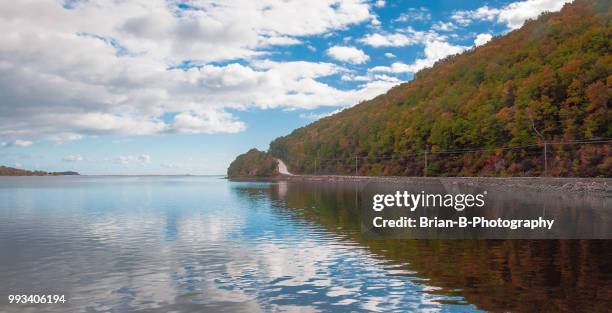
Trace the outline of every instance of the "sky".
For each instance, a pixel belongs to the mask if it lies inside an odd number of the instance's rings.
[[[430,67],[439,59],[474,48],[522,26],[525,20],[536,17],[543,11],[559,11],[567,0],[481,1],[416,1],[306,0],[300,1],[258,0],[207,1],[137,0],[129,1],[107,0],[25,0],[0,2],[0,136],[0,165],[49,171],[75,170],[83,174],[224,174],[230,162],[238,155],[252,148],[267,150],[270,141],[325,116],[372,98],[403,82],[409,81],[421,69]]]

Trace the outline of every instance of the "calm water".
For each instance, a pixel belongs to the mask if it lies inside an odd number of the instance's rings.
[[[201,312],[214,311],[247,312],[290,312],[423,311],[440,312],[509,311],[528,312],[540,307],[542,311],[605,311],[612,306],[612,245],[607,241],[441,241],[409,240],[367,241],[360,237],[358,210],[354,205],[355,189],[348,184],[249,183],[229,182],[218,177],[25,177],[0,179],[0,312]],[[67,304],[41,305],[8,304],[7,294],[66,294]]]

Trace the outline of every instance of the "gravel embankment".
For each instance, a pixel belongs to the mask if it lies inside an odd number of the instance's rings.
[[[501,178],[497,177],[382,177],[360,176],[320,175],[281,175],[274,180],[293,181],[320,181],[331,182],[335,181],[340,182],[350,181],[367,182],[382,182],[408,184],[415,184],[431,182],[441,182],[455,184],[459,184],[497,189],[512,190],[549,191],[557,192],[580,193],[596,195],[608,197],[612,197],[612,178],[562,178],[540,177],[505,177]]]

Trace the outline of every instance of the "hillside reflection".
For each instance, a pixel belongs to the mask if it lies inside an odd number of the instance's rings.
[[[280,213],[321,225],[331,232],[364,246],[391,264],[408,264],[405,270],[416,271],[427,284],[441,288],[430,292],[461,296],[481,309],[496,312],[607,312],[612,305],[612,241],[602,240],[366,240],[361,236],[357,193],[360,187],[350,183],[288,183],[282,182],[274,185],[250,186],[239,187],[242,194],[260,197],[264,194],[270,198]]]

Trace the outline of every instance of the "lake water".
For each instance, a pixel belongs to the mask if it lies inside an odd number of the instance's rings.
[[[230,182],[219,177],[88,177],[0,177],[0,312],[359,312],[364,311],[387,312],[415,311],[444,312],[505,311],[528,312],[540,307],[542,311],[605,311],[612,306],[612,245],[606,240],[511,240],[364,240],[360,234],[358,211],[354,204],[355,190],[350,184],[322,185],[315,183]],[[67,304],[8,304],[8,294],[65,294]]]

